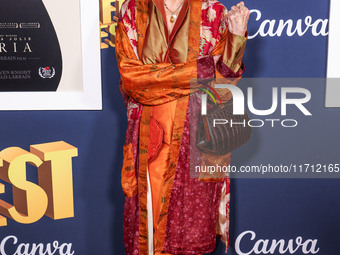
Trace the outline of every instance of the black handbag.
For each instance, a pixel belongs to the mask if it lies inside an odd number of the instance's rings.
[[[199,120],[198,125],[198,129],[196,135],[196,145],[199,150],[205,153],[219,155],[224,155],[238,148],[250,139],[252,132],[252,128],[248,125],[249,117],[246,110],[243,115],[233,115],[233,101],[232,99],[227,102],[228,103],[222,104],[221,99],[220,104],[215,106],[212,110],[208,111],[207,115],[203,115]],[[211,87],[207,87],[220,99],[217,92]],[[225,124],[219,123],[214,126],[214,120],[219,120]],[[210,97],[211,93],[209,93]]]

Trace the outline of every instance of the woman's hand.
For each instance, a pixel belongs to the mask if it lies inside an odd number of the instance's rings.
[[[245,36],[247,30],[247,26],[249,18],[250,12],[247,7],[246,8],[243,1],[242,1],[236,5],[231,7],[227,14],[228,26],[230,32],[237,35],[244,36]]]

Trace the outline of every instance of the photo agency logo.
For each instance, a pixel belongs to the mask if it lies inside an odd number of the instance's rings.
[[[306,104],[311,100],[311,91],[302,87],[289,87],[287,82],[297,82],[277,79],[273,80],[253,79],[242,79],[239,86],[247,88],[245,94],[239,87],[234,84],[225,84],[226,79],[218,79],[211,81],[200,79],[191,81],[192,89],[197,92],[190,98],[191,118],[190,125],[192,133],[196,133],[196,137],[190,143],[196,143],[196,147],[201,151],[209,154],[224,155],[238,148],[249,141],[254,128],[282,128],[284,129],[297,127],[302,118],[313,116]],[[287,84],[287,86],[277,87],[272,84]],[[236,83],[230,80],[229,83]],[[248,110],[244,109],[246,105]]]
[[[331,158],[328,154],[322,161],[319,156],[309,162],[310,155],[300,154],[308,160],[301,161],[299,157],[282,161],[270,160],[261,157],[255,158],[251,161],[240,159],[230,165],[230,157],[218,157],[232,152],[247,143],[254,133],[254,138],[247,148],[245,148],[245,153],[251,153],[261,146],[264,150],[272,151],[274,146],[280,143],[280,149],[290,150],[292,143],[300,139],[296,145],[302,153],[307,140],[312,145],[314,140],[311,140],[316,131],[326,134],[338,126],[338,119],[334,118],[337,109],[330,110],[325,106],[325,102],[329,101],[325,93],[325,86],[328,79],[316,78],[242,78],[235,87],[234,81],[229,80],[230,84],[224,79],[217,79],[209,83],[199,80],[192,81],[193,92],[190,97],[190,132],[191,136],[190,143],[191,148],[190,155],[190,172],[192,178],[218,179],[227,176],[233,178],[340,178],[338,157]],[[334,138],[330,135],[322,141],[326,143],[332,143]],[[321,155],[319,147],[315,146],[314,154]],[[314,123],[321,123],[326,132],[321,130]],[[335,84],[338,79],[333,79]],[[339,95],[339,91],[333,94]]]
[[[272,103],[269,109],[257,109],[254,105],[254,87],[247,87],[247,105],[251,114],[258,116],[266,116],[266,118],[235,118],[239,115],[244,117],[245,113],[245,96],[242,90],[238,87],[234,85],[224,84],[215,84],[214,89],[228,89],[232,96],[232,112],[228,117],[230,118],[213,118],[209,119],[210,123],[214,128],[220,125],[227,125],[231,127],[238,125],[244,127],[259,128],[269,124],[272,127],[279,125],[285,128],[290,128],[298,126],[298,120],[293,118],[286,118],[287,114],[287,106],[291,105],[297,108],[304,116],[312,116],[312,114],[305,105],[307,103],[311,100],[311,93],[307,88],[293,87],[273,87],[271,97],[267,100]],[[212,98],[213,97],[212,93],[206,91],[201,94],[201,115],[205,116],[209,114],[207,109],[208,95]],[[270,118],[270,116],[280,109],[280,114],[282,118]],[[296,96],[291,97],[292,93]],[[280,99],[279,96],[279,89],[280,91]]]

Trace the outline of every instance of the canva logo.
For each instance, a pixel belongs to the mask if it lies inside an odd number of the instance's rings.
[[[41,243],[37,244],[35,243],[32,244],[28,243],[18,243],[18,239],[15,235],[11,235],[6,237],[1,241],[0,246],[0,254],[3,255],[10,255],[7,251],[6,247],[13,247],[13,245],[16,245],[16,249],[15,253],[10,253],[14,255],[42,255],[40,254],[47,255],[72,255],[74,254],[74,250],[72,248],[72,244],[70,243],[60,243],[57,241],[52,242],[54,243],[49,243],[45,244]]]
[[[268,19],[262,20],[262,15],[261,11],[253,8],[250,12],[251,14],[250,19],[250,23],[254,24],[258,27],[257,31],[253,34],[248,36],[249,39],[252,39],[258,36],[265,37],[280,37],[285,34],[286,36],[291,37],[295,35],[301,37],[310,32],[314,37],[321,36],[328,36],[328,27],[329,19],[314,19],[310,16],[307,16],[304,18],[299,19],[295,21],[291,19],[285,20],[282,19],[278,20],[273,19],[271,20]],[[255,17],[255,21],[251,19]]]
[[[74,217],[73,190],[72,165],[72,158],[77,156],[78,151],[77,148],[63,141],[32,145],[30,147],[30,152],[18,147],[12,147],[4,149],[0,153],[0,179],[12,185],[13,201],[13,205],[0,199],[0,226],[6,226],[8,217],[19,223],[28,224],[36,222],[45,215],[55,220]],[[26,164],[30,164],[37,168],[38,176],[38,184],[31,182],[27,180]],[[0,195],[5,192],[5,185],[0,182]]]
[[[308,239],[304,241],[300,235],[294,239],[289,239],[287,242],[283,239],[278,240],[274,239],[273,240],[265,239],[260,239],[256,240],[256,232],[249,230],[245,231],[238,236],[235,243],[235,249],[238,255],[263,254],[302,254],[317,254],[320,250],[317,245],[318,239]],[[241,247],[243,243],[251,244],[252,248],[247,250]]]

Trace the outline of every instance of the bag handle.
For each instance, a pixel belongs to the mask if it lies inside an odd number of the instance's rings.
[[[223,107],[223,104],[221,99],[219,95],[215,89],[215,88],[212,87],[212,86],[202,83],[202,85],[204,85],[207,89],[201,88],[198,88],[201,90],[206,92],[213,100],[215,104],[216,105],[217,105],[216,100],[212,94],[212,93],[207,90],[208,89],[210,90],[216,95],[218,99],[221,106]]]
[[[216,107],[217,103],[216,100],[212,93],[208,90],[203,88],[199,88],[200,90],[205,92],[210,96],[213,101]]]

